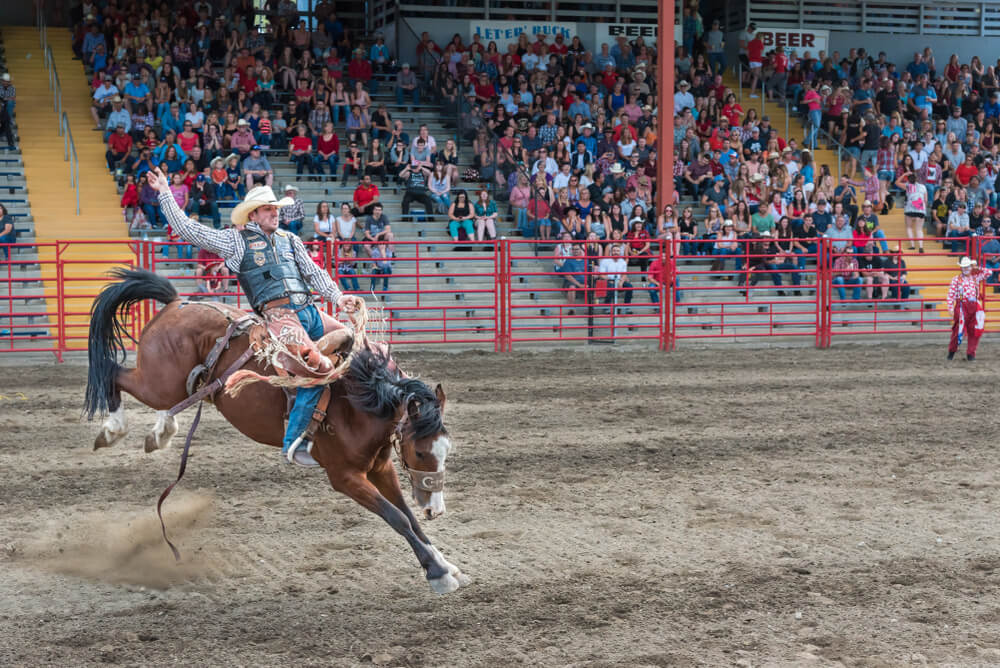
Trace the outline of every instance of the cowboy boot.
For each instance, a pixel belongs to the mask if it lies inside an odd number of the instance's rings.
[[[343,328],[330,332],[319,339],[316,343],[319,352],[329,358],[334,367],[338,366],[350,353],[353,347],[354,337],[353,333],[347,328]]]

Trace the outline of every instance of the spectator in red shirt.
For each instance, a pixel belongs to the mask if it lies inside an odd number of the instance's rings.
[[[490,82],[487,73],[481,73],[474,86],[477,103],[482,104],[492,101],[497,96],[494,87]]]
[[[353,195],[354,207],[352,211],[355,216],[370,215],[375,205],[379,203],[380,193],[378,187],[372,183],[370,175],[366,174],[355,190]]]
[[[751,98],[754,99],[758,97],[754,92],[760,78],[763,62],[764,45],[759,33],[755,33],[753,37],[747,46],[747,53],[751,75],[749,89]]]
[[[302,175],[307,168],[311,176],[317,173],[312,141],[306,134],[306,127],[301,124],[296,127],[296,136],[292,137],[289,142],[289,157],[296,165],[296,175]]]
[[[132,137],[125,130],[124,124],[118,124],[115,132],[110,135],[108,141],[108,149],[106,153],[107,164],[109,171],[114,171],[117,163],[125,159],[131,151],[132,145]]]
[[[966,154],[963,163],[956,168],[955,173],[955,179],[962,187],[968,187],[972,177],[978,175],[979,169],[974,163],[974,156],[971,154]]]
[[[330,176],[335,179],[339,161],[339,155],[340,149],[339,138],[335,132],[333,123],[328,121],[324,123],[323,130],[317,137],[317,150],[316,163],[317,173],[323,174],[323,165],[329,165]]]
[[[786,94],[788,65],[789,63],[788,57],[784,52],[784,46],[778,46],[772,58],[772,62],[773,72],[768,82],[767,89],[768,100],[772,100],[776,93],[783,99]]]
[[[350,62],[348,66],[348,76],[352,88],[357,81],[361,81],[369,93],[373,96],[377,91],[378,87],[377,82],[373,77],[373,73],[371,63],[364,58],[363,49],[357,48],[354,53],[354,57]]]

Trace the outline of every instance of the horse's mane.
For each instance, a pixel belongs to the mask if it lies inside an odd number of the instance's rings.
[[[418,405],[416,414],[407,421],[407,427],[415,440],[445,432],[438,398],[428,385],[418,379],[404,377],[398,368],[390,368],[388,355],[367,350],[362,350],[355,353],[352,359],[349,372],[345,378],[348,399],[355,408],[383,419],[388,419],[394,416],[400,404],[415,400]]]

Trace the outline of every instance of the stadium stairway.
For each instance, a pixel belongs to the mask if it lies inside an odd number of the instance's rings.
[[[949,317],[945,302],[947,284],[955,273],[952,256],[946,255],[937,242],[925,242],[926,254],[910,253],[905,240],[901,245],[910,274],[910,283],[931,284],[921,290],[922,297],[935,302],[936,311],[945,319]],[[750,98],[747,90],[741,90],[735,77],[729,72],[725,78],[726,85],[741,94],[740,104],[746,109],[751,106],[770,118],[771,124],[783,134],[787,123],[789,137],[797,139],[801,144],[805,133],[802,122],[791,108],[787,116],[784,102],[769,102],[765,99],[762,106],[760,98]],[[907,235],[903,214],[902,200],[897,192],[895,208],[885,215],[879,215],[879,224],[889,239],[905,239]],[[838,156],[836,151],[818,145],[813,157],[815,166],[825,164],[829,165],[832,173],[837,174],[837,164]],[[1000,312],[1000,305],[993,305],[992,310]],[[858,173],[856,180],[862,180],[863,176]],[[987,313],[988,320],[995,320]]]
[[[113,182],[105,167],[103,134],[91,131],[90,91],[78,61],[74,61],[68,34],[53,28],[50,45],[62,89],[63,104],[79,159],[80,197],[80,215],[76,211],[76,191],[70,184],[70,163],[64,160],[64,139],[59,133],[59,119],[53,108],[53,95],[39,42],[39,34],[36,28],[7,26],[3,30],[8,67],[17,90],[18,131],[28,195],[34,220],[34,239],[40,243],[71,239],[126,239],[126,230]],[[103,276],[115,264],[128,261],[133,256],[124,245],[80,244],[65,249],[59,256],[64,263],[66,310],[72,314],[67,320],[67,338],[79,340],[85,348],[90,302],[104,282]],[[42,246],[39,253],[49,312],[55,313],[56,283],[55,248]]]

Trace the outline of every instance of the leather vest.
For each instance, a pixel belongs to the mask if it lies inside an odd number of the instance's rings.
[[[268,302],[288,296],[294,305],[304,305],[310,300],[311,291],[303,279],[295,262],[294,250],[288,233],[280,229],[276,230],[270,238],[264,233],[244,228],[241,232],[246,248],[238,273],[238,280],[253,309],[259,312],[261,307]]]

